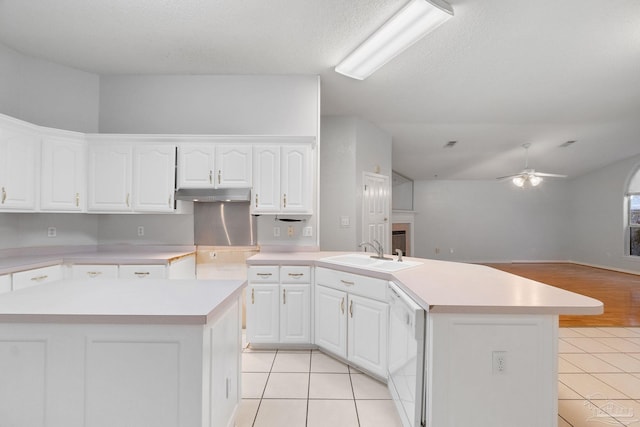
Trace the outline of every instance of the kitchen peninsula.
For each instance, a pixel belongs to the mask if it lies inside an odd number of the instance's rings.
[[[546,427],[558,425],[557,398],[558,318],[560,314],[596,315],[604,312],[602,303],[594,299],[481,265],[412,258],[405,258],[404,264],[394,261],[368,261],[368,254],[343,254],[335,252],[298,252],[294,253],[262,253],[247,259],[250,269],[247,305],[249,311],[254,300],[260,302],[272,282],[284,293],[287,285],[297,278],[288,273],[304,266],[311,269],[312,298],[307,311],[313,332],[308,343],[384,381],[397,374],[399,381],[411,384],[404,390],[389,387],[405,426],[424,425],[438,427],[470,426],[483,427],[505,426]],[[390,315],[399,296],[423,310],[424,328],[410,328],[403,342],[393,328],[394,316]],[[289,307],[280,310],[280,331],[289,331],[288,315],[305,311]],[[270,338],[263,321],[258,337],[261,346],[285,347],[289,344],[283,340],[269,344],[263,337]],[[415,318],[410,311],[399,317],[399,325],[410,325]],[[252,327],[248,313],[247,336],[250,341]],[[412,364],[413,371],[402,370],[405,364]],[[402,345],[414,348],[397,351]],[[287,290],[287,301],[292,301]]]
[[[233,425],[240,397],[241,306],[239,301],[245,282],[238,280],[220,280],[216,281],[135,279],[131,280],[67,280],[31,287],[0,295],[0,424],[9,426],[90,427],[129,425],[163,427],[202,427]]]

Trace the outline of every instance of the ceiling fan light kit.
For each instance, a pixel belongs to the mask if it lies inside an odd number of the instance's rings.
[[[443,0],[412,0],[392,17],[335,67],[335,71],[346,76],[359,80],[364,80],[382,66],[416,42],[448,20],[453,16],[453,8]]]
[[[526,143],[521,146],[525,149],[525,168],[520,173],[496,178],[499,180],[505,180],[510,179],[515,186],[522,188],[526,186],[536,187],[543,182],[543,177],[551,177],[566,178],[566,175],[537,172],[533,169],[529,168],[528,163],[528,150],[531,145],[530,143]]]

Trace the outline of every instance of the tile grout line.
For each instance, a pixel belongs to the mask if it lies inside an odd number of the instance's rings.
[[[353,402],[356,414],[356,419],[359,427],[360,427],[360,423],[359,414],[357,403],[355,395],[355,391],[353,385],[351,367],[347,365],[347,367],[352,394],[353,398]]]

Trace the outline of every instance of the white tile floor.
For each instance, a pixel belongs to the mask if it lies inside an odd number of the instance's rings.
[[[243,398],[237,421],[238,427],[319,427],[323,426],[334,427],[400,427],[401,423],[385,385],[318,351],[257,351],[246,349],[243,353],[243,372],[242,376]],[[559,346],[559,380],[558,427],[640,426],[640,328],[561,328]]]

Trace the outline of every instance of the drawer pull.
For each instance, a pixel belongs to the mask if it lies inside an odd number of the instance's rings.
[[[272,273],[257,273],[257,276],[262,277],[271,277],[272,275]]]
[[[149,275],[151,273],[149,272],[134,272],[135,275],[141,278]]]
[[[343,315],[345,311],[344,310],[344,296],[341,300],[340,306],[341,310],[341,312]]]
[[[295,278],[300,278],[304,276],[304,274],[302,273],[288,273],[289,276]]]
[[[90,278],[94,278],[102,274],[102,272],[98,271],[91,271],[87,272],[87,274]]]
[[[353,318],[353,300],[351,300],[350,303],[349,307],[350,317]]]
[[[44,275],[40,276],[33,277],[29,280],[36,281],[42,281],[48,278],[48,275]]]
[[[340,282],[347,286],[352,286],[356,283],[352,281],[348,281],[341,279]]]

